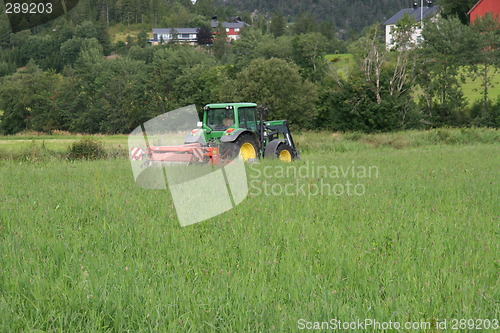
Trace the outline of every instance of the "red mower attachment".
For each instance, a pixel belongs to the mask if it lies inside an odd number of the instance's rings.
[[[216,165],[220,165],[221,161],[220,162],[219,147],[207,147],[197,143],[189,144],[175,146],[152,146],[148,147],[143,156],[144,156],[146,160],[152,163],[156,162],[170,164],[180,164],[203,163],[208,163]]]

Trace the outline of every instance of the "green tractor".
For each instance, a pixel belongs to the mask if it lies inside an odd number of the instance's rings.
[[[203,110],[203,121],[198,123],[198,128],[194,130],[185,137],[185,145],[198,144],[203,146],[214,147],[219,147],[219,153],[222,159],[233,158],[236,154],[240,156],[246,161],[252,161],[262,158],[278,158],[283,161],[288,162],[299,158],[299,153],[296,148],[286,120],[264,121],[264,117],[268,110],[253,103],[222,103],[206,105]]]

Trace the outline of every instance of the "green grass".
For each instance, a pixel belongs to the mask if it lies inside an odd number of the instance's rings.
[[[118,24],[110,27],[109,32],[113,44],[117,43],[118,41],[127,42],[127,37],[130,35],[135,42],[138,34],[144,29],[144,30],[151,34],[151,27],[144,27],[139,23],[127,25],[122,24]]]
[[[330,54],[325,56],[326,61],[336,68],[338,74],[343,78],[347,78],[350,74],[354,65],[353,55],[351,54]]]
[[[500,187],[498,131],[471,129],[469,133],[456,130],[398,133],[380,135],[307,133],[295,135],[303,150],[302,159],[285,168],[343,167],[377,167],[378,173],[368,177],[353,173],[337,178],[314,175],[262,178],[258,172],[279,172],[284,165],[276,161],[264,161],[248,168],[251,195],[235,209],[186,229],[179,226],[168,191],[143,190],[135,186],[128,161],[121,159],[70,162],[59,158],[48,158],[40,161],[9,159],[0,162],[0,331],[161,331],[288,332],[297,330],[298,320],[325,321],[334,318],[344,321],[372,318],[378,321],[423,321],[433,323],[439,318],[498,318],[498,232]],[[296,182],[303,184],[308,194],[322,184],[362,184],[365,195],[319,195],[265,196],[254,193],[265,182],[277,188]],[[123,139],[111,137],[102,140],[112,143]],[[404,147],[393,143],[405,141]]]
[[[462,85],[464,95],[468,100],[470,104],[483,99],[483,89],[482,85],[481,78],[474,78],[469,74],[464,74],[466,77],[466,81]],[[490,73],[491,77],[491,82],[489,88],[489,94],[488,98],[493,101],[496,101],[500,96],[500,69],[495,73]]]

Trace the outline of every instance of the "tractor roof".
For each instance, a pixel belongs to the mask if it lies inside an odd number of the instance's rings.
[[[258,105],[255,103],[216,103],[212,104],[207,104],[206,107],[211,108],[224,108],[228,106],[231,106],[235,108],[244,107],[255,107]]]

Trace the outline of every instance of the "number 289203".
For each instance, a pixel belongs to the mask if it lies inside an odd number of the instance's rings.
[[[48,14],[52,13],[53,9],[52,3],[12,3],[8,2],[4,4],[6,8],[5,14]]]

